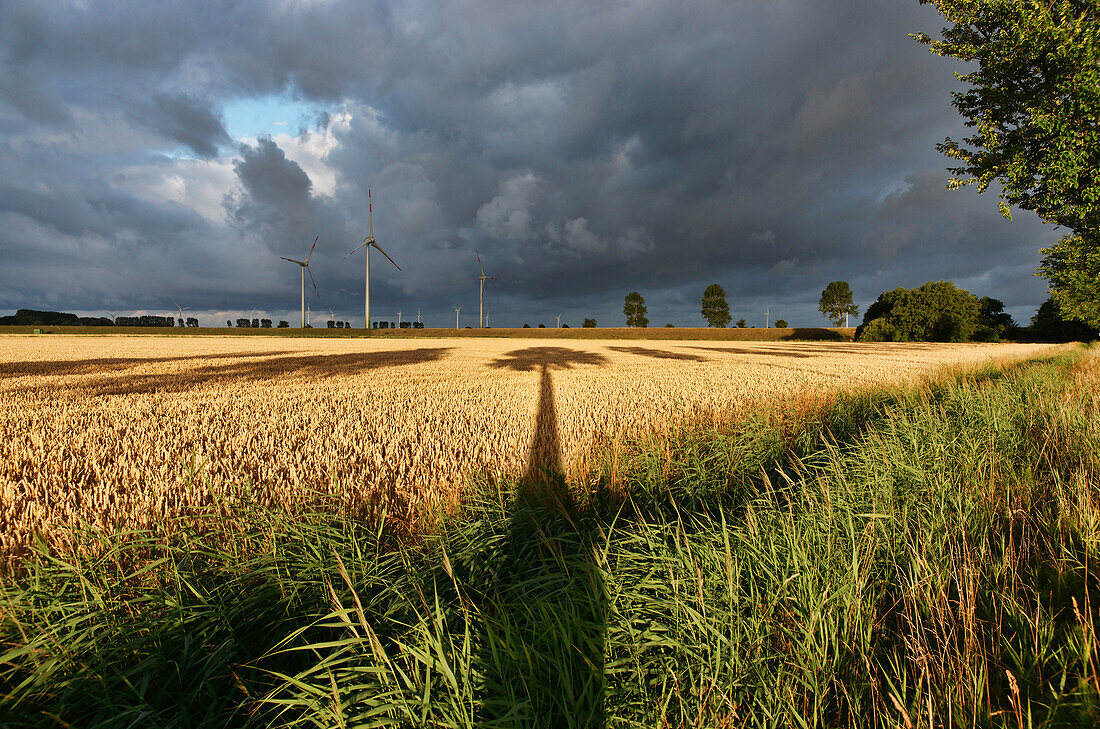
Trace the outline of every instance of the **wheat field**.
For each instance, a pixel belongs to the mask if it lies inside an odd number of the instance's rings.
[[[600,448],[690,419],[730,417],[763,401],[918,378],[940,368],[1036,355],[1045,345],[874,344],[818,342],[554,341],[493,339],[335,340],[248,337],[40,336],[0,336],[0,554],[17,555],[37,534],[60,549],[72,547],[71,527],[148,528],[244,498],[290,510],[304,499],[333,498],[348,508],[408,521],[436,505],[455,502],[471,476],[536,477],[547,466],[578,480],[592,474]]]

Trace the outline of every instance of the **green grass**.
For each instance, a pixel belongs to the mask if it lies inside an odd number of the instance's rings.
[[[764,412],[718,429],[695,426],[630,445],[609,459],[595,488],[568,490],[552,476],[542,485],[481,484],[461,511],[415,542],[395,541],[385,523],[368,525],[323,509],[290,517],[243,504],[237,519],[170,538],[158,533],[88,536],[95,557],[34,556],[23,573],[0,581],[0,726],[136,726],[758,727],[1075,727],[1100,725],[1097,556],[1100,543],[1100,373],[1094,353],[1080,353],[955,376],[922,388],[878,390],[842,396],[827,407]]]

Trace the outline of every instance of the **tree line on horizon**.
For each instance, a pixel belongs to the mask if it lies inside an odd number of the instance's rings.
[[[177,327],[176,318],[169,316],[157,316],[153,315],[108,317],[80,317],[73,313],[27,309],[18,309],[16,314],[0,317],[0,325],[49,326],[122,326],[145,327]],[[198,320],[194,317],[189,317],[185,320],[181,319],[177,320],[180,327],[199,327]]]
[[[1003,301],[988,296],[979,297],[949,281],[933,281],[909,290],[901,287],[882,293],[868,308],[854,335],[858,341],[928,342],[1067,341],[1092,341],[1100,336],[1097,328],[1077,319],[1065,318],[1053,297],[1042,304],[1027,327],[1019,326],[1006,311]],[[853,303],[853,293],[847,281],[833,281],[826,286],[819,299],[819,311],[839,327],[847,316],[857,317],[860,309]],[[705,288],[701,303],[701,314],[709,327],[726,328],[732,320],[726,292],[720,284],[714,283]],[[649,321],[644,297],[636,291],[626,294],[623,311],[628,327],[648,328]],[[778,318],[773,326],[786,329],[788,322]],[[595,319],[585,319],[585,326],[595,326]],[[745,319],[739,319],[736,327],[746,327]]]

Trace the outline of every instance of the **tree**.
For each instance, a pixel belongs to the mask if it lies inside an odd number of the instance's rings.
[[[703,293],[701,309],[702,316],[707,322],[709,327],[725,328],[731,320],[729,307],[725,291],[719,284],[715,283],[708,286]]]
[[[839,326],[846,321],[847,316],[858,317],[858,307],[854,305],[852,291],[847,281],[834,281],[827,285],[821,295],[819,302],[819,311],[832,320],[835,326]]]
[[[236,326],[239,328],[250,328],[251,324],[250,320],[246,318],[238,318],[236,321]]]
[[[787,328],[788,324],[787,320],[781,319],[776,319],[774,325],[777,328]]]
[[[648,320],[646,317],[647,310],[644,298],[637,292],[630,292],[625,296],[623,313],[627,316],[626,323],[627,327],[635,327],[644,328],[648,326]]]
[[[285,320],[280,320],[277,326],[277,328],[289,328],[289,322]]]
[[[1041,249],[1044,256],[1038,271],[1048,279],[1052,298],[1065,318],[1085,322],[1095,329],[1100,327],[1100,232],[1089,235],[1064,236],[1054,247]]]
[[[582,328],[594,328],[597,326],[597,322],[595,318],[585,318],[582,324]]]
[[[1052,342],[1089,341],[1097,338],[1098,332],[1096,327],[1092,327],[1080,321],[1065,320],[1060,313],[1056,304],[1053,299],[1049,299],[1039,307],[1036,315],[1030,320],[1030,336],[1038,340]]]
[[[1072,231],[1053,247],[1042,249],[1045,257],[1038,271],[1050,282],[1052,296],[1066,318],[1080,319],[1100,328],[1100,124],[1100,5],[1093,0],[982,0],[921,0],[922,4],[932,4],[950,24],[937,41],[922,33],[912,35],[936,54],[978,64],[976,70],[956,76],[971,88],[953,93],[953,104],[975,133],[960,143],[948,138],[936,148],[958,162],[947,185],[954,188],[975,184],[982,193],[995,179],[1001,183],[1001,213],[1010,218],[1009,204],[1035,212],[1041,219]]]
[[[530,324],[529,323],[525,323],[523,326],[523,328],[531,328]]]
[[[232,327],[233,325],[233,323],[231,321],[227,320],[227,327]]]
[[[977,341],[989,342],[1001,340],[1010,327],[1015,327],[1015,323],[1010,314],[1004,311],[1004,302],[987,296],[979,299],[979,310],[977,326],[972,338]]]
[[[742,318],[743,319],[739,319],[736,323],[737,328],[744,328],[748,325],[747,324],[746,320]]]
[[[186,320],[187,327],[194,327],[196,328],[200,325],[196,317],[188,317]]]
[[[935,341],[960,342],[969,340],[977,329],[980,307],[978,298],[948,281],[927,282],[916,289],[900,288],[884,293],[868,308],[861,326],[857,329],[856,336],[860,341]]]

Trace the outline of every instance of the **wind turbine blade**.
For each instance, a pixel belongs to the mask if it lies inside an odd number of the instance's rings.
[[[479,265],[480,274],[484,277],[484,273],[482,265],[478,251],[475,248],[475,254],[477,258]]]
[[[364,247],[370,244],[369,239],[364,239],[365,242],[358,246],[347,254],[341,259],[341,263],[348,258],[348,257]]]
[[[319,239],[319,235],[315,239],[314,244],[312,245],[308,255],[307,256],[304,263],[307,264],[317,243]]]
[[[307,273],[308,273],[318,299],[319,299],[319,291],[318,291],[311,273],[308,266],[304,266]]]
[[[402,270],[386,253],[377,243],[372,241],[371,245],[378,249],[398,270]]]
[[[298,260],[285,257],[279,257],[283,260],[294,262],[299,265],[302,266],[307,265],[303,262]]]
[[[371,192],[368,188],[368,201],[369,223],[369,236],[373,241],[373,227],[372,204]]]

